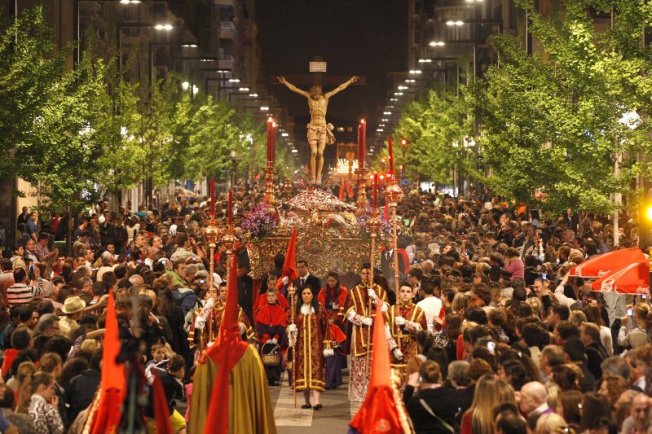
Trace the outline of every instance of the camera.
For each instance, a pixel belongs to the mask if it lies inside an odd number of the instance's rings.
[[[631,316],[630,317],[633,315],[633,310],[632,308],[628,308],[627,311],[627,316]]]

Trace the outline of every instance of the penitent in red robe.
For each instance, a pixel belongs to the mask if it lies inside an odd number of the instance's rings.
[[[317,312],[306,315],[299,314],[295,316],[295,321],[298,331],[296,347],[296,363],[293,364],[296,370],[296,390],[303,390],[307,389],[314,390],[323,391],[325,386],[325,366],[323,353],[324,345],[325,333],[327,326],[327,320],[323,309],[320,307]]]

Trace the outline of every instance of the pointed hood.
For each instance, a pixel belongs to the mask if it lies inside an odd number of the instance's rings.
[[[390,359],[385,332],[385,320],[381,309],[377,309],[374,320],[371,378],[365,400],[358,412],[349,424],[353,431],[362,434],[396,434],[411,433],[412,431],[399,398],[397,401],[391,381]]]
[[[237,303],[238,296],[237,275],[237,255],[231,255],[227,281],[227,297],[226,304],[220,327],[220,331],[217,341],[206,351],[206,355],[214,361],[218,366],[217,378],[211,393],[211,400],[209,405],[204,434],[229,434],[229,398],[230,392],[229,381],[231,371],[244,354],[247,348],[247,343],[242,340],[238,321],[239,307]]]
[[[121,351],[121,346],[113,290],[110,290],[106,312],[105,326],[99,398],[99,403],[91,425],[91,433],[96,434],[116,431],[121,419],[121,405],[125,397],[126,385],[124,365],[116,361]]]

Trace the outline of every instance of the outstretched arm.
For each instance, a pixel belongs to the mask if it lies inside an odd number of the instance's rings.
[[[307,98],[310,97],[310,93],[301,89],[300,89],[286,80],[284,76],[280,76],[276,78],[278,79],[278,81],[292,91]]]
[[[344,90],[349,86],[359,80],[359,76],[353,76],[352,78],[347,81],[343,83],[334,89],[324,94],[325,98],[329,98],[340,92]]]

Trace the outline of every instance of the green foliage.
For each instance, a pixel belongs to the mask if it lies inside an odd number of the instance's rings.
[[[27,137],[16,145],[16,156],[21,162],[20,176],[33,183],[41,186],[43,194],[47,196],[52,207],[60,209],[66,206],[78,206],[84,199],[84,194],[92,194],[101,167],[97,164],[103,152],[102,140],[104,135],[100,129],[107,116],[106,107],[103,103],[105,68],[102,62],[83,61],[75,71],[65,73],[61,78],[49,91],[47,100],[39,107],[33,118]]]
[[[58,78],[63,63],[62,56],[52,56],[53,44],[51,34],[45,23],[42,9],[39,7],[20,15],[17,23],[0,22],[0,153],[3,157],[0,161],[0,176],[9,176],[22,173],[34,164],[28,161],[28,168],[23,167],[23,160],[15,156],[15,147],[17,143],[23,142],[30,133],[35,118],[49,97],[51,89]]]
[[[649,54],[640,47],[641,35],[651,18],[649,6],[641,2],[611,1],[564,0],[560,15],[547,19],[529,9],[532,22],[531,32],[544,47],[547,57],[529,56],[518,47],[518,42],[510,36],[496,36],[492,42],[500,58],[500,64],[490,67],[483,79],[474,87],[475,105],[482,127],[479,143],[486,162],[493,171],[487,182],[498,193],[554,212],[569,208],[607,212],[612,206],[610,195],[617,192],[625,192],[634,175],[643,169],[634,157],[648,155],[651,147],[644,137],[649,130],[649,122],[645,119],[633,130],[619,122],[625,114],[634,110],[649,113],[652,87],[647,71]],[[614,8],[618,25],[611,31],[596,32],[586,6],[595,6],[599,10]],[[623,157],[620,174],[615,174],[614,165],[617,156]],[[545,196],[534,194],[542,191]]]
[[[469,146],[469,138],[473,136],[474,117],[466,100],[438,95],[436,91],[430,90],[422,100],[410,103],[403,112],[395,133],[394,147],[395,161],[395,168],[397,172],[400,164],[406,168],[407,175],[411,177],[422,175],[435,182],[446,184],[452,183],[453,167],[457,165],[470,168],[473,162],[473,153]],[[399,142],[402,137],[408,138],[410,143],[405,156]]]

